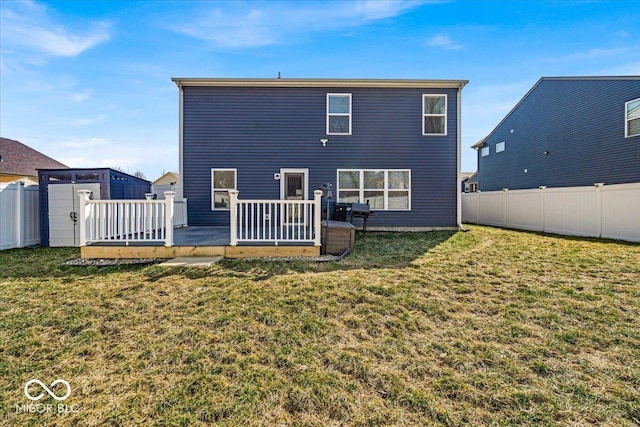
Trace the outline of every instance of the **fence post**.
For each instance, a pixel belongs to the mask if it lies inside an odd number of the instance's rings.
[[[322,190],[314,190],[314,227],[315,231],[314,238],[314,246],[321,247],[321,227],[322,229],[321,220],[321,198],[323,193]]]
[[[540,207],[541,213],[540,211],[541,225],[541,231],[544,232],[546,227],[545,222],[545,191],[547,187],[545,186],[539,186],[540,192]]]
[[[175,192],[171,191],[164,192],[165,200],[165,247],[173,247],[173,224],[174,208],[174,204]]]
[[[24,214],[24,183],[19,180],[16,184],[16,188],[15,203],[16,207],[15,220],[15,229],[16,243],[18,248],[24,247],[24,220],[23,222]]]
[[[502,211],[503,209],[502,215],[503,213],[503,224],[506,228],[508,226],[507,219],[508,210],[507,203],[507,197],[509,189],[508,188],[504,188],[502,189],[503,193],[502,198],[503,202]]]
[[[602,186],[604,186],[604,183],[594,183],[596,195],[595,193],[596,213],[595,211],[596,217],[596,233],[599,238],[602,236],[602,213],[603,209],[602,196]]]
[[[87,209],[87,204],[90,199],[91,190],[78,190],[79,198],[79,211],[80,217],[78,222],[80,229],[80,246],[86,246],[87,242],[87,217],[89,213]]]

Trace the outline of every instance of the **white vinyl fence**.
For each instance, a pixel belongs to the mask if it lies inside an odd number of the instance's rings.
[[[8,183],[0,184],[0,250],[4,249],[17,248],[38,244],[40,243],[39,204],[39,188],[37,185],[31,186],[24,186],[22,182]]]
[[[612,185],[597,184],[587,187],[541,188],[537,189],[492,191],[462,194],[462,218],[463,222],[560,234],[617,239],[636,242],[640,242],[640,183]]]

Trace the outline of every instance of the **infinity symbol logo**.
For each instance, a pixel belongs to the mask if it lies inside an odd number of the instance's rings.
[[[50,387],[53,388],[58,384],[63,384],[66,388],[66,393],[62,397],[58,397],[54,392],[38,379],[32,379],[27,382],[24,387],[24,393],[26,397],[33,401],[39,400],[43,398],[45,394],[41,392],[39,395],[35,396],[30,395],[29,390],[29,386],[33,384],[37,384],[48,394],[56,400],[61,401],[67,399],[71,393],[71,388],[68,382],[62,379],[57,379],[51,383]]]

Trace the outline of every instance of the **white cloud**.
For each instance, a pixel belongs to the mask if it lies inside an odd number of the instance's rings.
[[[73,126],[85,126],[98,123],[104,121],[107,117],[103,115],[98,115],[100,116],[92,117],[83,117],[72,120],[70,124]]]
[[[204,17],[179,26],[174,29],[177,31],[193,37],[213,42],[217,45],[223,47],[258,47],[274,43],[275,39],[269,26],[265,21],[263,12],[256,10],[251,10],[245,13],[237,15],[233,15],[227,14],[219,10],[213,10]]]
[[[52,12],[45,6],[35,2],[27,1],[21,2],[4,2],[0,14],[2,21],[1,35],[5,46],[13,46],[17,47],[16,51],[25,49],[37,52],[46,56],[74,57],[95,46],[110,40],[110,24],[105,22],[93,22],[85,32],[67,28],[54,20]],[[28,62],[39,65],[43,62],[43,58],[30,58]]]
[[[84,90],[86,91],[71,94],[71,100],[75,103],[79,103],[85,101],[90,98],[92,92],[89,90]]]
[[[598,58],[618,55],[628,51],[628,48],[618,47],[616,48],[611,48],[607,49],[603,48],[594,48],[583,52],[579,52],[572,54],[567,57],[570,60],[594,59]]]
[[[250,8],[241,9],[236,2],[231,9],[218,8],[211,10],[200,10],[194,13],[192,17],[180,17],[181,24],[170,25],[171,30],[196,38],[210,42],[220,48],[254,48],[284,42],[293,38],[302,33],[334,30],[338,28],[350,28],[378,20],[396,16],[428,2],[423,0],[399,0],[395,1],[368,0],[364,1],[345,1],[332,3],[266,2],[250,3]],[[205,5],[219,5],[214,2]]]
[[[109,157],[111,158],[100,157],[96,158],[79,156],[75,157],[68,157],[62,156],[57,159],[71,168],[92,168],[111,167],[109,168],[119,167],[125,170],[130,170],[135,167],[136,163],[133,159],[126,157]]]
[[[442,48],[446,50],[458,50],[463,48],[463,46],[455,42],[447,35],[437,35],[426,42],[427,46],[434,47]]]
[[[97,138],[93,138],[83,139],[73,139],[65,141],[59,142],[57,145],[64,148],[80,148],[84,149],[92,147],[96,147],[105,146],[112,144],[111,140],[103,138]]]
[[[410,1],[376,0],[365,1],[357,2],[354,9],[353,15],[358,16],[367,21],[387,18],[402,14],[406,10],[420,5],[426,3],[423,1]]]

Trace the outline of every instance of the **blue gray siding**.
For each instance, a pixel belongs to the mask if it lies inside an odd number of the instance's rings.
[[[625,102],[640,97],[640,77],[632,78],[542,79],[522,101],[488,137],[485,143],[490,148],[490,155],[482,158],[478,149],[478,175],[472,180],[478,182],[480,191],[533,188],[540,186],[556,187],[592,185],[599,182],[610,184],[640,182],[640,137],[625,138]],[[507,150],[497,154],[494,145],[505,140]]]
[[[274,173],[279,173],[281,168],[309,168],[309,196],[324,183],[332,183],[336,197],[336,169],[412,169],[411,211],[377,211],[368,223],[373,226],[445,227],[456,225],[457,203],[457,89],[335,88],[283,88],[201,87],[185,86],[183,90],[183,171],[184,195],[189,201],[189,225],[227,225],[229,220],[229,212],[211,210],[211,168],[236,168],[239,198],[280,199],[280,183],[274,179]],[[352,93],[352,136],[339,136],[326,134],[326,93]],[[448,94],[448,136],[422,136],[422,97],[423,93]],[[325,148],[320,142],[323,137],[329,140]]]

